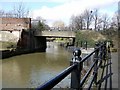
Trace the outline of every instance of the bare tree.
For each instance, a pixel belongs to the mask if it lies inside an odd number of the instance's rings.
[[[82,14],[77,16],[73,16],[72,15],[71,20],[70,24],[71,22],[70,26],[74,29],[81,30],[83,30],[84,24],[85,24],[84,21],[83,15]]]
[[[108,28],[109,24],[109,19],[107,14],[104,14],[102,18],[103,26],[103,30],[106,30]]]
[[[110,27],[115,30],[117,30],[119,26],[118,24],[119,22],[119,18],[120,20],[118,13],[118,11],[116,11],[112,18],[111,26]]]
[[[75,20],[75,16],[73,15],[72,17],[71,15],[70,22],[69,28],[72,30],[76,29],[75,28],[75,22],[74,24]]]
[[[0,17],[10,17],[23,18],[28,17],[29,13],[29,11],[22,2],[15,4],[13,8],[13,10],[6,12],[4,10],[0,10]]]
[[[59,20],[54,22],[53,23],[53,27],[58,29],[59,30],[63,30],[65,27],[65,23],[63,21]]]
[[[29,15],[29,11],[21,1],[19,4],[14,6],[13,8],[14,14],[18,17],[16,18],[20,18],[27,17]]]
[[[98,19],[97,25],[97,29],[99,32],[102,28],[102,18],[100,16]]]
[[[84,19],[86,23],[86,29],[89,29],[89,27],[92,21],[93,15],[92,16],[92,11],[91,11],[87,9],[84,11]]]
[[[0,10],[0,17],[3,17],[5,12],[3,11],[5,10]]]
[[[5,17],[10,17],[8,18],[12,17],[15,17],[14,13],[13,13],[10,11],[5,13]]]
[[[94,25],[94,29],[96,32],[98,25],[98,19],[99,21],[98,14],[98,9],[95,9],[93,13],[95,13],[93,15]]]

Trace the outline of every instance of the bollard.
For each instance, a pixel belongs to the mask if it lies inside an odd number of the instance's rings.
[[[95,74],[95,79],[94,79],[94,83],[97,85],[97,66],[98,66],[97,64],[98,64],[98,54],[99,54],[99,49],[98,49],[99,48],[99,43],[97,43],[95,44],[95,50],[96,50],[95,55],[94,55],[94,62],[96,62],[94,68],[93,74]],[[96,49],[97,49],[97,50]],[[97,60],[97,61],[96,61]]]
[[[74,57],[72,59],[70,63],[71,65],[76,64],[77,64],[77,68],[72,71],[71,74],[71,87],[72,89],[76,89],[79,90],[80,88],[80,82],[81,76],[82,64],[80,63],[81,59],[80,54],[81,56],[81,50],[80,49],[76,49],[73,53]]]

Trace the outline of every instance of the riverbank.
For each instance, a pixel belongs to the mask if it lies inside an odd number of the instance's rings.
[[[4,41],[0,41],[0,51],[7,50],[15,49],[17,46],[17,42],[10,42]]]
[[[0,59],[3,59],[8,58],[14,56],[25,54],[33,53],[38,52],[45,52],[45,50],[41,49],[36,49],[32,50],[26,49],[22,49],[16,50],[18,49],[14,49],[10,50],[4,50],[0,51],[1,55]]]

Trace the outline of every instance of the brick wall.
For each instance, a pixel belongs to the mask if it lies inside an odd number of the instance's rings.
[[[0,18],[0,30],[12,30],[12,31],[16,30],[29,29],[31,25],[30,26],[31,22],[31,19],[29,18]]]

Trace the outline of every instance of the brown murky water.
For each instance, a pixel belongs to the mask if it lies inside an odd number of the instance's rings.
[[[18,56],[13,57],[3,60],[2,59],[2,64],[0,64],[0,68],[2,65],[2,88],[35,88],[39,86],[44,83],[50,79],[54,77],[58,74],[63,70],[69,66],[69,61],[72,57],[72,53],[67,51],[65,49],[58,46],[54,43],[49,43],[46,52],[38,53],[29,54]],[[69,87],[70,82],[69,79],[70,76],[67,77],[60,83],[55,87]]]

